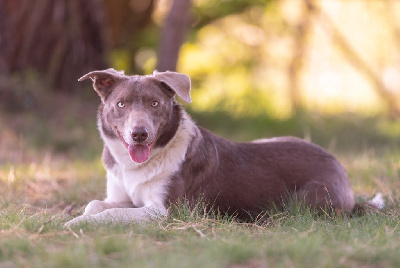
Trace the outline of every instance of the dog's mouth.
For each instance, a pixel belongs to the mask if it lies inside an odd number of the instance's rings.
[[[149,158],[151,149],[154,144],[156,140],[156,136],[151,142],[147,144],[143,143],[138,143],[130,144],[126,142],[123,136],[120,131],[116,128],[115,128],[118,135],[120,139],[129,152],[129,155],[132,161],[136,163],[142,163],[146,162]]]

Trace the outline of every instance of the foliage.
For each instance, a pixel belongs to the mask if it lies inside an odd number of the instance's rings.
[[[203,111],[221,108],[232,113],[251,115],[265,113],[281,118],[287,117],[301,109],[316,110],[323,113],[338,113],[354,112],[370,115],[391,111],[394,116],[398,105],[400,74],[397,67],[398,52],[396,49],[398,41],[395,32],[399,24],[396,15],[400,10],[399,3],[354,1],[313,1],[289,0],[287,1],[267,1],[263,3],[248,1],[248,5],[234,13],[219,17],[197,28],[189,40],[182,48],[178,69],[192,77],[194,86],[193,94],[198,102],[193,103],[195,111]],[[195,9],[206,10],[212,1],[196,1]],[[211,10],[217,12],[224,3],[237,1],[224,1]]]
[[[210,0],[204,0],[202,1],[194,1],[196,5],[195,5],[194,9],[195,17],[195,28],[199,29],[217,20],[230,15],[235,14],[239,14],[250,8],[258,6],[264,6],[268,5],[272,1],[258,0],[232,0],[217,2]]]

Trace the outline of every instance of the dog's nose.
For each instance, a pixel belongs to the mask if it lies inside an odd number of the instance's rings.
[[[147,140],[148,136],[148,132],[146,128],[142,127],[136,127],[138,128],[134,128],[131,132],[131,137],[133,141],[138,142],[143,142]]]

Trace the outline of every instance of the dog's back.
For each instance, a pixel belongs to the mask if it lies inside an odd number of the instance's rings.
[[[301,200],[312,206],[323,208],[328,205],[344,212],[351,212],[354,206],[354,201],[349,182],[345,171],[338,161],[325,150],[315,145],[297,138],[287,137],[268,139],[251,143],[234,143],[217,136],[206,130],[201,129],[201,135],[195,137],[195,142],[190,146],[180,172],[176,174],[172,180],[170,196],[171,202],[183,195],[190,200],[196,200],[200,195],[207,202],[217,207],[222,211],[235,212],[240,214],[257,213],[273,204],[279,207],[291,194],[295,195],[297,200]]]

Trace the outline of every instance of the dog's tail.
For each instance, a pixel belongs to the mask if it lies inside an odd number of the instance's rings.
[[[367,212],[376,212],[384,208],[385,206],[385,201],[383,197],[382,193],[377,193],[374,198],[373,198],[369,201],[360,203],[356,203],[353,210],[352,214],[355,215],[362,215],[366,213]]]

